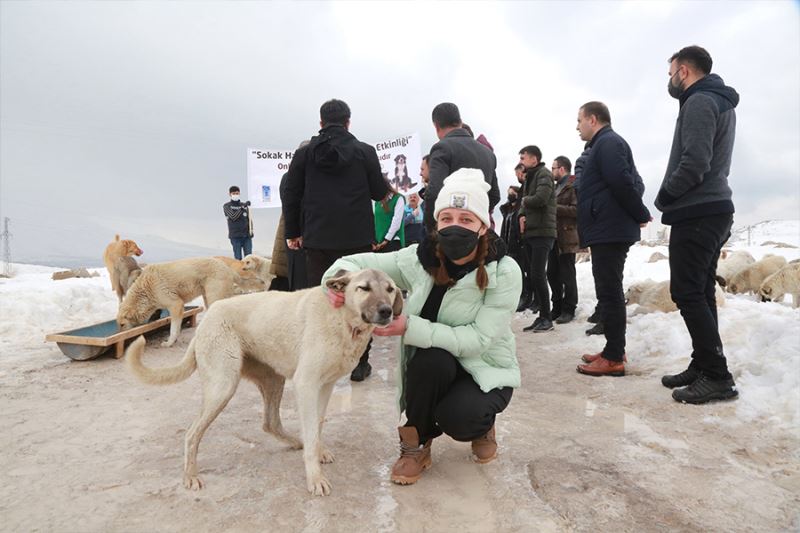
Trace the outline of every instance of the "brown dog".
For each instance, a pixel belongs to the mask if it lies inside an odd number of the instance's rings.
[[[122,296],[125,292],[120,285],[120,281],[115,266],[117,259],[121,257],[134,255],[140,256],[144,253],[134,240],[127,239],[121,240],[118,233],[115,238],[106,248],[103,255],[103,261],[109,273],[112,289],[117,293],[120,303],[122,300]]]

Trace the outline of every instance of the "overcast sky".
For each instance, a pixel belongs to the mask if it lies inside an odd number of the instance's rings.
[[[352,109],[351,132],[367,142],[419,131],[424,151],[436,141],[429,117],[433,106],[446,100],[458,103],[465,121],[495,145],[501,188],[511,185],[519,147],[537,143],[548,165],[557,154],[575,158],[583,147],[575,129],[578,106],[591,99],[608,103],[615,130],[628,140],[647,189],[645,199],[650,207],[666,167],[678,105],[667,93],[668,57],[683,46],[699,43],[711,52],[715,72],[740,93],[736,146],[730,179],[737,211],[736,225],[777,218],[800,218],[800,14],[797,2],[510,2],[506,3],[282,2],[1,2],[0,9],[0,216],[10,216],[15,228],[67,242],[88,227],[104,226],[110,233],[151,234],[187,243],[226,249],[228,242],[221,206],[232,183],[245,187],[247,147],[291,148],[317,132],[319,104],[332,97],[346,100]],[[270,209],[255,212],[256,250],[270,252],[277,213]]]

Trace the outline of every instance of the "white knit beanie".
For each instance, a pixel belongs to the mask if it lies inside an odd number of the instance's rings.
[[[489,215],[489,202],[488,193],[490,186],[486,183],[482,170],[470,168],[462,168],[454,172],[444,180],[443,187],[439,192],[435,202],[434,218],[438,218],[440,211],[447,208],[455,208],[468,210],[475,214],[487,227],[491,226]]]

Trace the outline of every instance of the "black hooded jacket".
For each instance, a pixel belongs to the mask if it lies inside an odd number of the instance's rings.
[[[375,149],[366,143],[360,142],[341,125],[329,125],[320,130],[319,135],[312,138],[308,145],[296,151],[290,165],[286,181],[281,189],[282,208],[285,221],[285,235],[287,239],[302,236],[304,248],[328,250],[344,250],[368,246],[374,241],[374,224],[372,200],[379,201],[388,194],[388,187],[383,177]]]

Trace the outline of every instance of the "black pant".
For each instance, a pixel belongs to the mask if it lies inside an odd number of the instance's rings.
[[[717,264],[722,246],[729,237],[733,219],[731,213],[692,219],[672,225],[669,247],[669,261],[671,273],[670,288],[672,298],[678,307],[691,337],[693,349],[691,367],[704,373],[713,379],[731,379],[719,334],[715,294],[715,277]]]
[[[550,299],[546,274],[548,255],[554,244],[555,238],[547,237],[531,237],[525,239],[530,251],[530,278],[531,284],[535,298],[539,306],[539,318],[551,319],[550,310]]]
[[[625,353],[626,311],[623,287],[623,271],[628,251],[632,243],[611,243],[591,245],[592,267],[596,294],[604,328],[604,333],[606,340],[606,345],[603,350],[603,357],[609,360],[621,362]]]
[[[308,287],[314,287],[321,284],[322,277],[326,270],[331,267],[336,260],[342,257],[349,255],[366,252],[372,252],[371,245],[367,245],[358,248],[342,250],[337,250],[305,249],[306,267],[306,271]]]
[[[459,441],[470,441],[487,433],[495,423],[495,416],[506,408],[511,399],[513,389],[509,387],[498,388],[484,393],[451,353],[439,348],[418,349],[408,365],[405,390],[407,425],[417,428],[421,444],[444,433]]]
[[[552,293],[553,315],[570,314],[574,315],[578,300],[575,261],[575,253],[560,253],[557,243],[550,252],[547,267],[547,277]]]
[[[306,261],[305,250],[301,249],[297,250],[287,249],[287,256],[288,278],[289,291],[294,291],[304,289],[309,287],[306,272]]]
[[[530,251],[525,241],[521,240],[515,250],[515,251],[509,254],[518,262],[522,275],[522,297],[529,301],[532,297],[533,292],[530,281]]]

